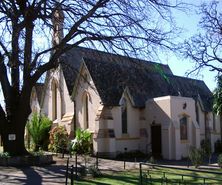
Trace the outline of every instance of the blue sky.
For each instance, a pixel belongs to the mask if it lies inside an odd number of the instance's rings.
[[[195,13],[198,9],[190,11],[185,12],[177,11],[173,11],[177,25],[183,29],[183,33],[179,36],[181,41],[192,36],[200,31],[198,27],[197,26],[200,19],[200,16]],[[182,57],[176,57],[174,54],[170,53],[167,55],[164,54],[161,58],[161,60],[164,64],[168,64],[175,75],[182,76],[186,76],[186,72],[190,70],[194,67],[195,64],[187,59],[183,59]],[[199,79],[204,81],[211,91],[213,91],[214,90],[216,86],[216,82],[215,77],[218,73],[210,71],[209,70],[208,68],[203,68],[200,72],[198,76],[194,75],[195,74],[188,76],[191,78]],[[205,0],[207,1],[199,0],[194,0],[196,1],[190,0],[184,0],[185,3],[196,4],[194,5],[199,5],[204,2],[211,2],[211,0]]]

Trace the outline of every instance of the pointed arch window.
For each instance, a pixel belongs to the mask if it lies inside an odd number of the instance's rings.
[[[87,129],[89,128],[89,109],[88,111],[89,105],[89,97],[87,93],[85,93],[83,100],[83,106],[84,120],[84,128]]]
[[[57,102],[57,86],[55,81],[53,81],[52,84],[52,119],[55,120],[57,119],[57,105],[58,107]]]
[[[123,98],[122,103],[121,111],[122,123],[122,134],[127,134],[128,130],[127,119],[127,103],[125,98]]]
[[[188,138],[188,118],[185,116],[183,116],[180,120],[180,139],[183,140],[187,140]]]

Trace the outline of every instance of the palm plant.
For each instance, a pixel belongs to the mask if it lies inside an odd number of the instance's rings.
[[[71,150],[79,154],[89,154],[91,151],[92,146],[92,142],[91,138],[92,134],[87,130],[83,130],[79,128],[76,131],[76,136],[74,140],[72,140],[71,145]]]
[[[28,132],[31,137],[32,140],[34,144],[34,151],[39,151],[39,148],[44,146],[44,144],[47,140],[48,141],[49,136],[49,132],[51,128],[52,122],[46,117],[42,115],[37,113],[33,113],[32,117],[30,121],[28,121],[27,128]]]

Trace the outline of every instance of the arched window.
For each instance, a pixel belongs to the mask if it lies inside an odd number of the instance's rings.
[[[84,129],[90,128],[89,127],[89,115],[88,108],[89,98],[87,93],[86,92],[83,98],[83,106],[84,120]]]
[[[128,130],[127,125],[127,103],[125,98],[123,98],[122,103],[121,111],[122,117],[122,132],[123,134],[127,134]]]
[[[188,138],[188,120],[186,116],[183,116],[180,120],[180,139],[183,140],[187,140]]]
[[[57,119],[57,86],[55,81],[52,81],[52,85],[51,83],[52,87],[51,89],[52,91],[52,119],[55,120]]]
[[[198,104],[197,102],[195,107],[196,115],[196,120],[199,125],[199,111]]]

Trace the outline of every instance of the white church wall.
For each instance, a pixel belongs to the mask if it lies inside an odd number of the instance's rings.
[[[101,100],[98,93],[96,89],[93,81],[86,69],[85,67],[82,71],[82,72],[77,85],[75,97],[77,120],[77,127],[79,127],[85,129],[86,129],[84,123],[84,114],[83,99],[86,94],[88,97],[88,113],[89,127],[88,129],[92,132],[94,132],[96,128],[96,124],[95,126],[96,121],[96,117],[98,110],[101,105],[101,103],[100,105]],[[87,75],[87,79],[83,79],[86,77],[83,78],[84,75]]]

